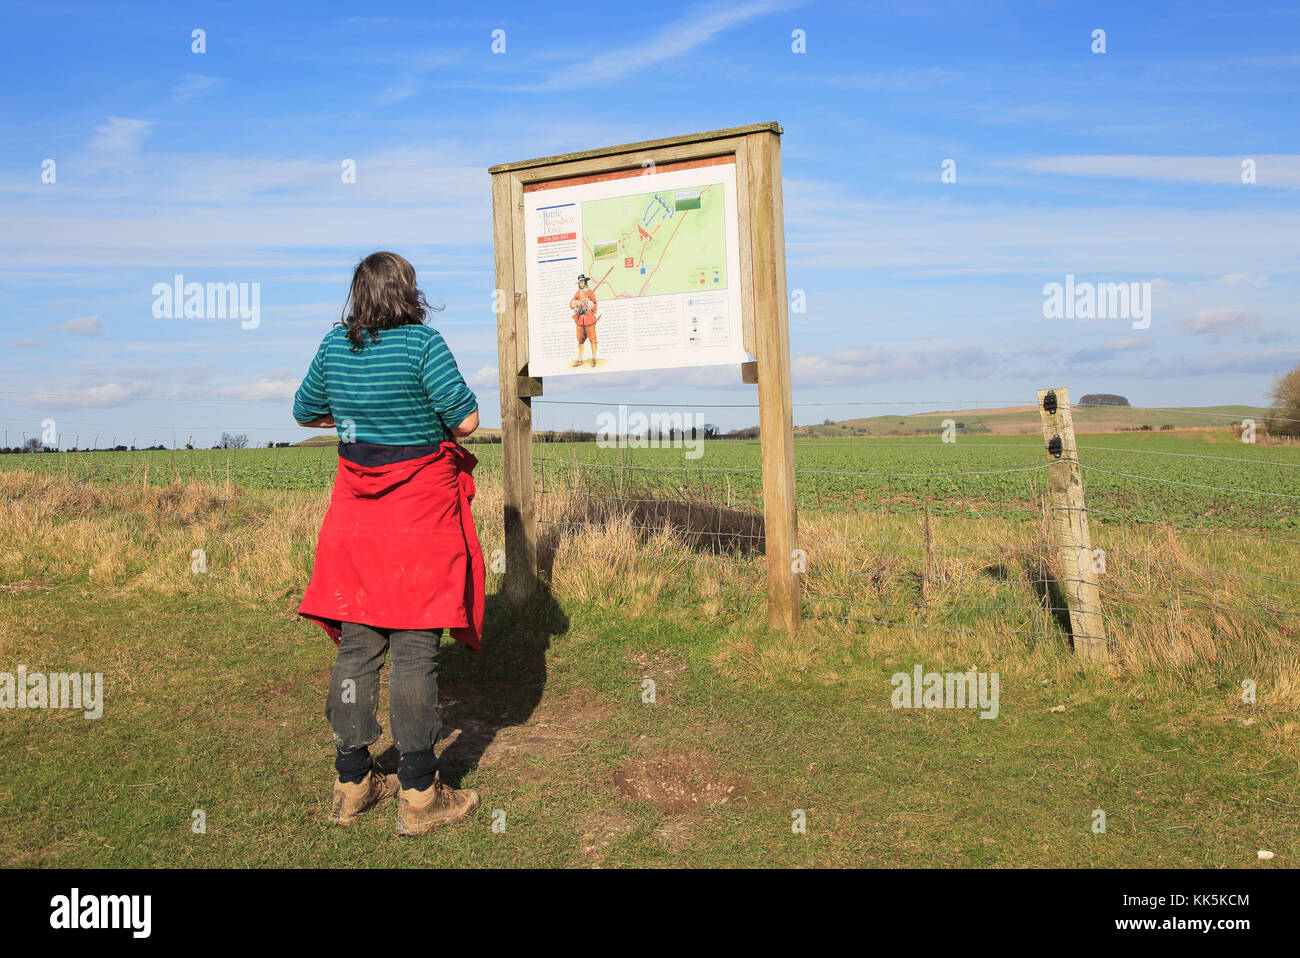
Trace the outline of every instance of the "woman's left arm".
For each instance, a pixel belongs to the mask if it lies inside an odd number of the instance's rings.
[[[478,428],[478,405],[476,397],[466,384],[450,351],[439,332],[430,329],[422,359],[421,378],[427,395],[435,411],[454,438],[465,438]]]
[[[323,356],[326,344],[322,342],[310,365],[307,373],[295,394],[293,413],[294,419],[302,426],[315,428],[335,426],[326,393],[323,372]]]

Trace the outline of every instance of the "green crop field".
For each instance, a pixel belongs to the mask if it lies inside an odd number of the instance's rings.
[[[1078,444],[1088,502],[1097,522],[1156,521],[1181,525],[1289,529],[1300,523],[1295,506],[1300,499],[1300,444],[1244,444],[1225,431],[1177,430],[1079,435]],[[796,440],[797,493],[802,510],[912,509],[929,497],[936,508],[1024,517],[1034,514],[1039,493],[1045,488],[1050,459],[1037,436],[979,435],[944,443],[938,436]],[[758,440],[702,440],[696,448],[600,448],[594,443],[534,443],[535,481],[542,493],[550,485],[581,482],[585,487],[648,491],[658,496],[757,507],[762,494],[761,451]],[[171,480],[229,482],[241,488],[313,495],[329,491],[337,457],[331,445],[274,449],[53,453],[0,457],[0,468],[34,468],[74,478],[113,484],[168,484]],[[478,476],[485,479],[499,475],[501,446],[493,444],[470,445],[480,460]]]
[[[1244,444],[1223,432],[1175,431],[1080,435],[1078,445],[1086,492],[1101,521],[1130,519],[1199,525],[1240,524],[1262,528],[1291,528],[1297,523],[1295,503],[1300,494],[1300,445]],[[1034,503],[1045,486],[1050,459],[1040,439],[1030,436],[974,436],[943,444],[937,436],[889,439],[796,440],[797,493],[801,509],[866,508],[895,504],[904,507],[929,497],[939,506],[1008,508]],[[588,482],[610,482],[735,503],[756,505],[761,497],[761,454],[758,440],[703,442],[699,458],[687,459],[682,449],[601,449],[590,443],[535,446],[536,482],[577,472]]]

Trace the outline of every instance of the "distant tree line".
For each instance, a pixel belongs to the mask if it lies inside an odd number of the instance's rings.
[[[759,428],[755,426],[724,433],[716,424],[705,424],[700,427],[660,429],[652,427],[635,434],[639,440],[666,443],[688,439],[750,439],[759,437]],[[596,432],[569,429],[537,431],[533,433],[533,441],[540,443],[593,442],[599,438]],[[467,444],[499,444],[502,440],[500,434],[481,433],[460,440]]]
[[[56,446],[44,444],[39,437],[30,437],[20,446],[0,446],[0,455],[67,452],[75,453],[80,452],[113,451],[119,452],[134,451],[168,451],[174,448],[159,443],[142,447],[134,445],[118,444],[101,447],[79,447],[75,445],[61,450]],[[224,432],[222,439],[213,444],[212,449],[240,449],[250,447],[246,435],[232,436]],[[266,441],[264,448],[291,448],[294,443]],[[194,450],[195,446],[188,442],[183,448],[187,450]]]

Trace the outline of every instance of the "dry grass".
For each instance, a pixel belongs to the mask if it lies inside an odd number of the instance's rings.
[[[700,501],[664,500],[645,490],[607,495],[550,484],[538,503],[540,563],[555,595],[566,604],[699,624],[723,635],[715,657],[722,670],[764,682],[832,671],[863,655],[889,655],[900,647],[941,660],[1053,674],[1079,667],[1068,651],[1068,624],[1050,580],[1055,557],[1042,524],[975,515],[934,519],[928,539],[921,515],[892,512],[806,512],[800,516],[800,545],[807,555],[804,629],[793,639],[765,630],[761,515]],[[0,582],[44,584],[84,577],[96,590],[184,595],[214,591],[251,604],[291,596],[305,587],[326,497],[249,492],[222,482],[111,489],[29,472],[0,472]],[[1284,578],[1290,564],[1285,544],[1242,536],[1217,538],[1158,525],[1096,525],[1092,537],[1108,556],[1102,591],[1114,656],[1105,674],[1125,677],[1134,696],[1208,685],[1221,689],[1226,708],[1239,700],[1242,679],[1256,682],[1261,704],[1284,712],[1300,711],[1300,655],[1295,650],[1293,618],[1268,614],[1300,608],[1295,586],[1258,577]],[[502,548],[500,486],[487,477],[480,482],[475,510],[486,555]],[[196,549],[206,556],[207,572],[192,571]]]

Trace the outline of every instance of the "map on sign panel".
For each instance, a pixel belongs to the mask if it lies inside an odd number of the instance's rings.
[[[594,278],[596,287],[614,299],[664,294],[678,294],[727,289],[728,279],[723,189],[716,183],[698,187],[595,199],[582,203],[583,246],[585,271]]]
[[[720,157],[683,165],[664,164],[649,174],[632,169],[538,183],[523,192],[530,374],[540,377],[725,364],[744,362],[738,205],[734,162]]]

